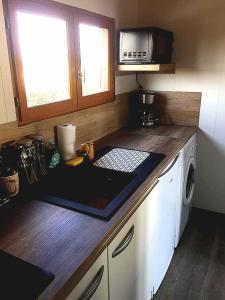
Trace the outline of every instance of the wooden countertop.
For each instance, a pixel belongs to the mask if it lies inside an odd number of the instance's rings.
[[[137,208],[142,202],[162,171],[176,155],[191,136],[197,131],[197,127],[173,126],[161,126],[155,129],[147,129],[131,130],[123,129],[107,136],[96,143],[98,148],[109,145],[114,146],[126,147],[148,151],[165,153],[167,156],[154,171],[133,194],[109,221],[105,221],[46,203],[35,200],[25,202],[15,208],[6,216],[1,217],[0,224],[0,249],[10,253],[16,256],[55,274],[55,279],[46,289],[38,299],[64,299],[71,291],[101,253],[127,221]]]

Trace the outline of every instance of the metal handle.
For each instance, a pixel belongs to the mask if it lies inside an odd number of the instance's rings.
[[[8,198],[2,198],[4,199],[0,199],[0,207],[4,206],[4,205],[10,201],[10,199]]]
[[[104,270],[104,265],[102,265],[102,266],[99,270],[96,275],[90,283],[87,288],[82,294],[79,298],[78,300],[89,300],[94,294],[98,288],[101,282],[103,276]]]
[[[133,237],[134,233],[134,225],[133,225],[125,237],[120,243],[117,248],[113,251],[112,255],[112,259],[113,258],[117,256],[127,248],[127,247],[130,243]]]
[[[84,75],[82,72],[78,71],[78,76],[79,80],[82,80]]]
[[[160,178],[167,174],[173,167],[176,163],[178,159],[180,154],[178,154],[173,161],[170,166],[165,172],[161,173],[161,175],[157,178]]]
[[[80,70],[78,70],[78,76],[79,80],[83,81],[84,83],[86,78],[85,77],[85,70],[84,68],[83,72]]]

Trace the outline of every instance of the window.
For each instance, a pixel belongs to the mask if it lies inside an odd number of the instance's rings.
[[[82,95],[85,96],[98,93],[107,91],[109,90],[108,79],[108,30],[104,28],[101,28],[84,24],[79,24],[80,38],[81,63],[82,83]]]
[[[22,12],[17,13],[18,30],[24,77],[24,82],[27,100],[27,107],[33,107],[53,103],[70,99],[69,74],[68,46],[66,21],[62,20],[38,15],[34,15]]]
[[[18,116],[21,124],[27,123],[75,111],[108,102],[114,100],[114,73],[113,65],[114,54],[113,42],[114,30],[114,21],[109,18],[52,1],[42,0],[7,0],[5,9],[10,27],[10,42],[12,57],[12,66],[15,90],[15,96],[19,101]]]
[[[91,106],[100,104],[106,102],[105,99],[110,101],[114,99],[114,69],[113,52],[114,22],[108,18],[100,18],[95,14],[85,11],[83,11],[78,13],[76,20],[77,36],[79,36],[75,39],[79,41],[78,50],[78,58],[79,62],[78,73],[79,78],[77,87],[78,103],[78,109],[86,108]]]

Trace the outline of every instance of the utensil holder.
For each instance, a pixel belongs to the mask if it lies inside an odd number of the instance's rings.
[[[12,198],[12,197],[16,196],[19,192],[19,177],[17,171],[16,173],[10,176],[4,177],[0,177],[0,187],[7,193],[8,197]]]

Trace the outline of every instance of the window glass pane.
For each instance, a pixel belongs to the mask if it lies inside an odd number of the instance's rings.
[[[108,29],[102,28],[97,27],[84,24],[79,24],[80,34],[80,39],[81,61],[82,90],[82,95],[85,96],[102,92],[109,90],[108,71],[109,71],[108,60],[109,56],[108,41]]]
[[[19,41],[21,50],[25,85],[28,107],[32,107],[66,100],[70,99],[69,71],[68,52],[67,29],[66,21],[55,18],[21,12],[17,12],[17,16],[19,35]]]

